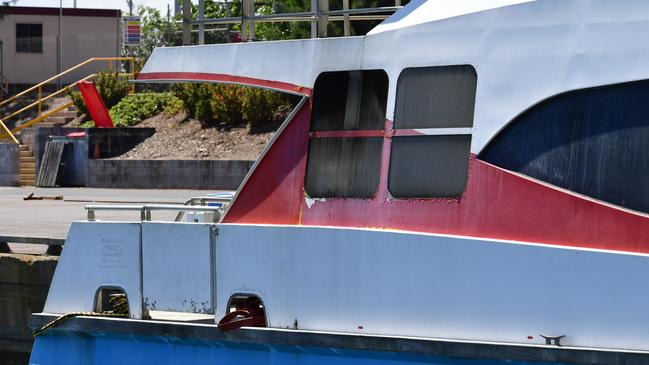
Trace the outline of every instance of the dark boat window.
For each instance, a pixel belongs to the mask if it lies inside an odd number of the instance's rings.
[[[578,90],[558,95],[539,103],[513,120],[506,128],[501,131],[481,153],[480,158],[499,167],[518,172],[557,186],[623,207],[649,213],[649,79],[637,82],[609,85],[601,87]]]
[[[394,123],[395,131],[392,140],[388,186],[391,195],[396,198],[453,198],[461,196],[465,189],[467,180],[476,90],[477,76],[474,68],[469,65],[445,66],[404,69],[398,80]]]
[[[368,71],[357,71],[327,72],[320,75],[315,82],[313,97],[313,105],[311,131],[358,130],[383,130],[385,121],[388,89],[388,76],[383,70],[370,70]]]
[[[402,71],[397,84],[397,95],[394,120],[396,129],[435,128],[453,128],[472,127],[475,101],[477,75],[474,68],[469,65],[456,65],[452,66],[413,68],[409,68]]]
[[[380,160],[383,138],[315,138],[310,140],[309,155],[305,187],[309,196],[323,198],[329,197],[350,198],[371,198],[376,190],[379,180]]]
[[[357,71],[325,72],[318,77],[314,85],[311,130],[305,182],[306,193],[313,198],[370,198],[375,194],[379,182],[388,89],[388,76],[383,70]]]
[[[408,198],[416,198],[420,197],[435,198],[457,197],[461,195],[465,189],[467,177],[467,163],[469,159],[471,135],[435,135],[429,136],[393,137],[389,179],[390,191],[393,197]]]

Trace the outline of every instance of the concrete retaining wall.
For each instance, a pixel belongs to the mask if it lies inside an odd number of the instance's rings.
[[[11,254],[0,254],[0,309],[0,360],[0,364],[14,364],[22,363],[26,365],[33,341],[32,333],[29,327],[30,318],[32,313],[42,312],[51,281],[57,262],[57,256],[42,256]]]
[[[18,145],[11,143],[0,143],[0,186],[19,186],[19,160],[20,148]]]
[[[37,173],[40,166],[41,159],[44,153],[46,143],[50,136],[64,136],[74,132],[85,132],[84,142],[75,146],[75,148],[82,148],[81,153],[86,155],[89,158],[110,158],[118,156],[127,152],[140,143],[154,134],[155,128],[79,128],[41,127],[36,129],[32,138],[34,145],[33,149],[36,159],[36,163]]]
[[[236,190],[255,161],[229,160],[89,160],[86,186],[98,188],[180,189],[229,190]]]

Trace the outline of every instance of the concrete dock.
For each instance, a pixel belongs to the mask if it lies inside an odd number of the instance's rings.
[[[0,237],[12,236],[18,238],[25,237],[53,239],[59,241],[66,238],[71,223],[76,220],[85,220],[87,216],[85,206],[92,204],[182,204],[192,197],[203,196],[217,191],[183,190],[136,190],[114,189],[69,188],[0,187]],[[0,306],[3,310],[0,314],[0,364],[26,364],[31,350],[32,338],[29,323],[31,313],[42,311],[52,277],[58,260],[57,256],[45,255],[48,245],[42,244],[8,243],[12,253],[0,253]],[[135,221],[141,219],[138,212],[102,211],[97,213],[97,220],[124,220]],[[155,211],[152,217],[155,220],[173,220],[177,213],[170,211]],[[23,200],[32,193],[35,200]],[[53,200],[54,196],[63,198],[58,200]],[[49,242],[53,240],[41,240],[41,242]]]
[[[216,192],[200,190],[152,190],[116,189],[71,188],[0,187],[0,236],[23,236],[65,239],[72,221],[86,219],[85,206],[95,202],[99,204],[108,204],[112,202],[117,204],[134,203],[143,203],[182,204],[190,198]],[[139,219],[138,212],[129,212],[103,211],[98,213],[97,220],[134,220]],[[9,245],[15,252],[30,253],[41,253],[46,247],[42,245]],[[170,220],[174,218],[177,213],[168,211],[154,213],[153,219]],[[58,196],[62,196],[63,200],[22,200],[31,193],[36,197],[52,198]]]

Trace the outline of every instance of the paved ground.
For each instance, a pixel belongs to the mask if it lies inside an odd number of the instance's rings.
[[[183,203],[189,198],[216,192],[214,191],[182,190],[146,190],[112,189],[68,188],[0,187],[0,236],[20,236],[58,238],[65,238],[71,222],[77,220],[85,220],[86,216],[85,206],[94,202],[98,204],[109,204],[109,202],[121,204],[130,203],[159,203],[164,204]],[[97,220],[139,220],[139,212],[122,212],[106,211],[97,213]],[[24,252],[37,253],[45,250],[43,245],[11,245],[12,249]],[[22,200],[32,192],[36,196],[63,196],[65,200]],[[175,216],[176,212],[153,212],[153,220],[172,220]]]

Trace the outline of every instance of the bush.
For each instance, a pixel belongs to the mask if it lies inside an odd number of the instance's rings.
[[[181,100],[187,113],[190,118],[198,119],[203,127],[209,126],[213,121],[214,114],[212,110],[212,106],[210,102],[212,98],[214,86],[207,84],[188,83],[190,84],[175,84],[172,89],[175,96]]]
[[[110,115],[113,121],[116,126],[133,126],[145,119],[156,115],[165,111],[169,111],[178,106],[181,101],[171,93],[143,93],[129,96],[123,99],[116,105],[110,109]]]
[[[94,83],[105,105],[109,109],[118,104],[129,92],[129,85],[127,81],[116,73],[100,71],[94,79]],[[74,88],[70,88],[68,91],[68,95],[78,110],[77,115],[79,116],[84,114],[89,118],[89,114],[81,93]]]
[[[243,99],[242,110],[243,117],[252,128],[263,128],[265,125],[274,124],[278,110],[282,107],[290,104],[290,102],[284,94],[263,89],[253,88],[248,88]]]
[[[292,104],[290,97],[281,93],[257,88],[234,85],[191,83],[193,84],[175,84],[172,91],[181,100],[190,118],[198,119],[203,127],[208,127],[213,125],[215,121],[228,126],[238,125],[245,121],[253,128],[262,129],[266,125],[273,125],[279,110],[284,110]]]
[[[245,97],[245,89],[236,85],[213,85],[214,90],[211,100],[212,113],[215,120],[216,120],[227,125],[237,125],[242,123],[243,119],[243,101]]]

